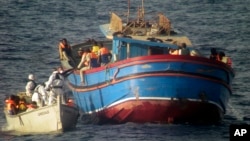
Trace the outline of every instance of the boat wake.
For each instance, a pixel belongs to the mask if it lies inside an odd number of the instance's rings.
[[[241,112],[236,110],[233,106],[233,104],[232,106],[229,102],[228,106],[229,114],[230,115],[233,117],[235,117],[235,120],[239,121],[243,121],[244,120],[244,116]]]

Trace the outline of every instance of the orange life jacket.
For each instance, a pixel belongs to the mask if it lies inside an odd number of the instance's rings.
[[[92,68],[99,67],[100,66],[98,62],[98,57],[95,52],[91,52],[90,54],[89,52],[90,58],[90,63],[89,61],[90,64],[91,69]]]
[[[179,55],[179,50],[177,49],[175,50],[170,50],[169,54],[174,55]]]
[[[37,107],[37,106],[33,104],[31,104],[27,105],[27,108],[30,109],[36,109]]]
[[[94,58],[98,58],[96,54],[94,53],[96,52],[93,52],[89,53],[91,59]]]
[[[65,47],[65,46],[61,41],[59,44],[60,48],[64,49]]]
[[[74,101],[71,99],[70,98],[67,102],[68,107],[69,106],[72,106],[73,107],[74,105]]]
[[[7,99],[6,101],[5,99],[7,111],[10,113],[8,114],[14,115],[12,114],[16,114],[16,106],[17,106],[15,102],[13,100],[9,99]]]
[[[100,55],[108,54],[109,52],[109,51],[106,47],[102,47],[99,51],[100,51]]]
[[[61,42],[59,43],[59,47],[61,51],[65,51],[68,56],[72,55],[71,54],[71,48],[68,43],[67,45],[66,43],[66,45]]]
[[[100,55],[99,62],[103,65],[105,65],[109,63],[112,57],[112,55],[109,50],[105,47],[103,47],[98,51],[100,51]]]

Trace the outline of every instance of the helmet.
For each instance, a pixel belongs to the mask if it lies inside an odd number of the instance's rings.
[[[35,78],[33,74],[29,74],[28,79],[30,80],[34,80]]]

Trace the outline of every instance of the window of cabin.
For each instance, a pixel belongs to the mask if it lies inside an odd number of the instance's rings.
[[[121,45],[120,49],[119,50],[119,60],[123,60],[129,58],[141,56],[154,55],[168,54],[168,48],[160,47],[155,47],[157,46],[151,47],[149,47],[144,44],[134,43],[129,43],[131,44],[123,42]]]
[[[149,51],[150,49],[149,53],[151,53],[148,55],[159,55],[164,54],[168,54],[168,49],[167,48],[159,47],[149,47]]]
[[[133,43],[129,43],[131,44],[125,43],[123,42],[119,51],[119,60],[123,60],[129,58],[141,56],[145,56],[148,55],[148,47],[143,44]]]

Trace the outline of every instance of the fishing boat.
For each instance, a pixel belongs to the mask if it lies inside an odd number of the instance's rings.
[[[27,134],[40,134],[53,133],[57,133],[72,129],[74,129],[76,125],[79,115],[79,110],[75,106],[62,104],[61,103],[60,97],[58,95],[57,102],[58,103],[48,106],[40,107],[35,109],[11,115],[6,109],[4,111],[7,122],[7,124],[5,128],[6,131],[11,132],[14,134],[16,133]]]
[[[101,27],[102,31],[109,40],[103,42],[106,47],[110,49],[113,55],[112,60],[108,65],[97,67],[84,71],[84,76],[85,82],[83,86],[81,82],[80,70],[70,64],[68,60],[61,60],[61,63],[65,70],[75,68],[67,78],[69,87],[72,91],[77,104],[82,112],[82,120],[93,123],[104,124],[117,124],[129,122],[142,123],[177,123],[186,122],[195,123],[200,122],[211,123],[220,122],[226,112],[227,104],[232,92],[231,87],[234,76],[234,71],[231,66],[220,61],[210,59],[201,55],[198,50],[193,48],[189,39],[185,36],[175,35],[170,33],[177,33],[167,29],[167,35],[155,34],[138,35],[125,32],[122,27],[118,30],[105,30],[110,28],[107,24]],[[77,65],[80,61],[77,51],[80,49],[89,48],[93,45],[91,41],[72,46],[73,53],[72,57]],[[179,50],[179,43],[185,43],[190,52],[188,55],[174,55],[170,54],[170,50]],[[131,33],[142,33],[140,32],[134,32],[137,28],[133,28]],[[124,25],[122,22],[115,25]]]
[[[118,123],[133,122],[140,123],[151,122],[155,123],[184,122],[217,122],[222,120],[225,113],[229,98],[232,93],[231,86],[234,75],[233,69],[228,65],[222,62],[213,60],[202,56],[180,55],[172,55],[168,54],[168,49],[179,48],[172,44],[138,40],[121,37],[113,37],[112,47],[112,52],[116,59],[108,65],[90,69],[85,71],[85,85],[81,85],[80,74],[80,70],[75,69],[68,77],[69,87],[73,92],[76,103],[83,112],[84,120],[88,119],[92,122],[103,123]],[[85,43],[73,46],[73,50],[77,50],[78,47],[85,48],[91,47],[90,43]],[[69,67],[73,67],[66,61],[61,60],[64,68]]]

